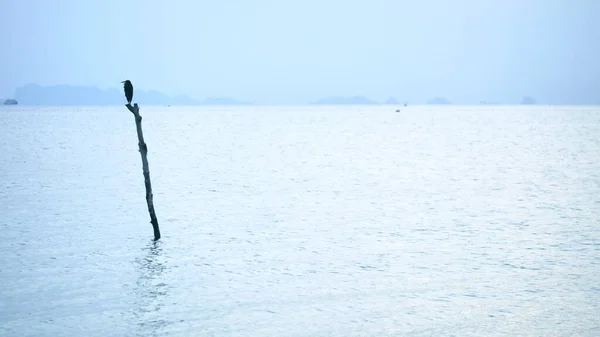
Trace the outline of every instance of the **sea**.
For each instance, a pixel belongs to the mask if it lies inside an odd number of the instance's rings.
[[[596,106],[227,106],[145,106],[140,101],[155,207],[163,238],[154,242],[145,197],[145,188],[134,117],[124,106],[90,107],[0,106],[0,336],[436,336],[600,336],[600,107]]]

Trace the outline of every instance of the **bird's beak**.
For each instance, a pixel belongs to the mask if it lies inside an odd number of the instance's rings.
[[[120,82],[123,83],[125,83],[125,81]]]

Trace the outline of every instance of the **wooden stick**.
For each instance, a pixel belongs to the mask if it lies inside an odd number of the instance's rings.
[[[154,240],[159,240],[161,236],[159,227],[153,203],[153,197],[150,177],[149,166],[147,158],[147,152],[148,152],[146,144],[144,140],[141,123],[142,119],[141,115],[139,113],[139,108],[137,102],[134,105],[128,104],[126,106],[130,112],[134,115],[135,119],[138,139],[139,152],[140,152],[142,160],[143,172],[145,184],[147,204],[154,232]]]

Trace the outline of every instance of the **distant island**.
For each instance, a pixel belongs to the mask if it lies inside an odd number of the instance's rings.
[[[311,103],[317,105],[375,105],[380,103],[371,100],[363,96],[344,97],[340,96],[333,96],[324,98]]]
[[[63,106],[82,105],[121,105],[125,103],[122,89],[111,88],[105,91],[95,87],[59,85],[53,86],[43,86],[35,84],[28,84],[15,90],[15,98],[23,105],[59,105]],[[240,101],[232,98],[209,98],[203,101],[196,100],[186,95],[180,95],[171,97],[160,92],[152,90],[148,91],[140,90],[136,89],[134,93],[134,101],[144,105],[248,105],[253,103]]]
[[[448,99],[441,97],[436,97],[428,101],[428,104],[451,104],[451,103]]]
[[[239,101],[233,98],[225,97],[209,97],[200,103],[200,104],[205,105],[251,105],[254,103],[249,102]]]
[[[521,102],[521,104],[526,105],[532,105],[536,104],[536,100],[529,96],[524,96]]]
[[[392,105],[396,105],[400,103],[393,97],[389,97],[385,102],[384,100],[384,104]]]
[[[7,99],[4,101],[4,105],[17,105],[18,103],[19,102],[15,99]]]

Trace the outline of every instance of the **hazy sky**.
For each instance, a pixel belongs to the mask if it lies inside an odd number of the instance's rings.
[[[600,103],[600,0],[276,0],[0,0],[2,15],[0,22],[0,97],[12,96],[15,88],[28,83],[84,85],[93,85],[101,88],[120,87],[120,80],[129,79],[140,89],[155,89],[170,95],[185,94],[200,99],[210,96],[229,96],[261,103],[302,103],[331,95],[365,95],[378,101],[394,95],[399,100],[424,101],[435,96],[444,96],[456,103],[481,101],[518,102],[525,95],[531,95],[545,103]]]

